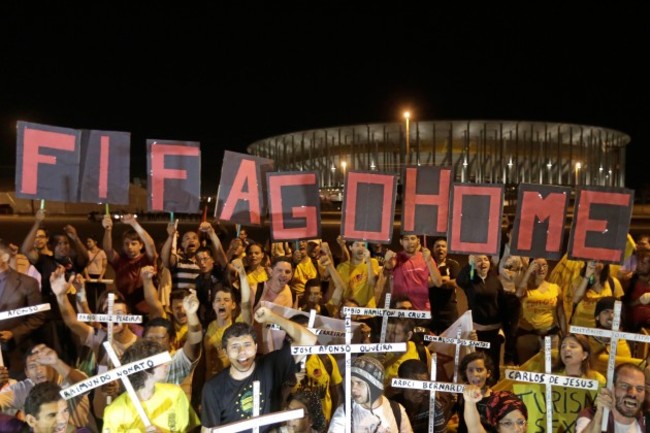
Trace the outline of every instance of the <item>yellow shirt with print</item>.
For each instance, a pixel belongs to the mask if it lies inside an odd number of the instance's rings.
[[[361,307],[372,308],[376,308],[376,302],[374,298],[374,287],[368,284],[368,264],[364,262],[352,266],[352,262],[348,260],[338,265],[337,268],[338,273],[346,284],[343,299],[353,298]],[[379,272],[379,266],[376,259],[371,258],[371,266],[376,277]]]

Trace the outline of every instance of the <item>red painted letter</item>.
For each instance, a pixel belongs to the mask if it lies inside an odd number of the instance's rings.
[[[57,161],[57,156],[45,155],[39,152],[41,148],[48,148],[72,152],[76,151],[75,146],[76,137],[74,135],[28,128],[25,128],[24,133],[22,171],[22,178],[20,184],[20,192],[24,194],[37,194],[38,184],[38,164],[45,164],[56,165]]]
[[[447,232],[449,193],[451,170],[438,167],[423,167],[407,167],[405,171],[404,202],[402,224],[402,233],[443,235]],[[433,179],[437,179],[437,194],[426,193],[418,194],[418,181],[421,177],[429,182],[419,182],[430,184]],[[435,207],[435,228],[433,224],[433,219],[418,217],[416,210],[416,205],[424,205]]]
[[[256,163],[252,160],[242,159],[236,174],[229,194],[224,203],[222,211],[219,218],[223,220],[231,220],[238,201],[247,201],[250,215],[250,220],[252,224],[261,224],[261,214],[259,198],[260,194],[258,189],[259,181],[257,174]]]
[[[165,191],[164,189],[165,179],[177,179],[184,180],[188,178],[187,170],[183,169],[169,169],[165,168],[165,156],[174,156],[200,157],[200,150],[198,147],[153,143],[151,146],[151,179],[152,183],[151,194],[151,210],[156,211],[160,211],[164,210],[164,205]],[[196,176],[200,176],[200,173],[195,173]]]
[[[309,203],[319,203],[318,190],[318,185],[316,173],[310,172],[303,173],[281,174],[269,174],[267,178],[268,180],[268,186],[269,208],[271,219],[272,236],[274,240],[294,240],[314,238],[319,237],[319,208]],[[289,204],[289,208],[285,209],[286,205],[283,200],[282,193],[283,187],[290,187],[293,186],[312,186],[316,196],[310,200],[306,200],[297,205],[293,205]],[[285,222],[284,215],[289,215],[295,219],[300,219],[304,220],[304,226],[290,228],[285,226]],[[306,187],[303,191],[308,194]]]

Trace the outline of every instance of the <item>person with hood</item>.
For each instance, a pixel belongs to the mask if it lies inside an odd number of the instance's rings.
[[[378,360],[370,356],[361,356],[352,361],[351,374],[351,423],[354,431],[361,432],[388,433],[413,433],[409,419],[403,406],[386,398],[384,394],[384,367]],[[346,416],[343,405],[339,405],[330,423],[329,433],[345,433]]]

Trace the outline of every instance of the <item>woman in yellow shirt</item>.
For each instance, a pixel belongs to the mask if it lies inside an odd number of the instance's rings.
[[[268,280],[268,275],[265,267],[268,266],[266,254],[264,252],[262,246],[256,243],[250,243],[245,251],[246,269],[249,284],[252,290],[258,284],[262,284]]]
[[[566,330],[566,324],[562,302],[563,296],[562,289],[556,284],[545,281],[548,274],[548,262],[542,258],[537,258],[531,262],[526,270],[516,293],[521,300],[522,310],[517,339],[517,351],[518,361],[521,365],[543,348],[543,337],[551,335],[553,347],[557,348],[559,344],[559,333],[565,334]]]
[[[600,298],[612,296],[617,299],[621,299],[624,293],[620,283],[616,278],[610,276],[610,268],[608,264],[603,264],[602,262],[590,261],[582,269],[579,278],[574,281],[572,289],[572,300],[574,307],[574,311],[571,318],[571,324],[576,326],[589,327],[595,327],[596,325],[594,317],[597,303]]]

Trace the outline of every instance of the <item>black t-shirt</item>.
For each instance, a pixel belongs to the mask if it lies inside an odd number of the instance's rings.
[[[434,287],[429,289],[429,296],[433,317],[440,315],[454,315],[450,317],[451,321],[448,326],[455,321],[458,316],[457,309],[457,298],[454,284],[443,284],[442,287]],[[450,279],[455,280],[460,270],[460,266],[458,262],[452,259],[447,258],[443,264],[437,265],[442,277],[448,276]]]
[[[468,302],[468,309],[471,309],[474,322],[483,325],[499,324],[502,320],[503,289],[497,276],[493,273],[489,271],[484,281],[475,273],[474,278],[470,280],[470,266],[468,265],[462,268],[457,278],[457,283],[465,292]]]
[[[203,391],[201,419],[203,425],[207,427],[214,427],[251,418],[253,409],[253,382],[257,380],[260,384],[260,415],[280,411],[282,385],[290,380],[294,381],[296,367],[289,344],[284,344],[281,349],[262,356],[257,359],[253,373],[243,380],[236,380],[231,377],[228,369],[224,370],[206,383]],[[259,428],[261,433],[269,431],[273,426],[263,426]]]

